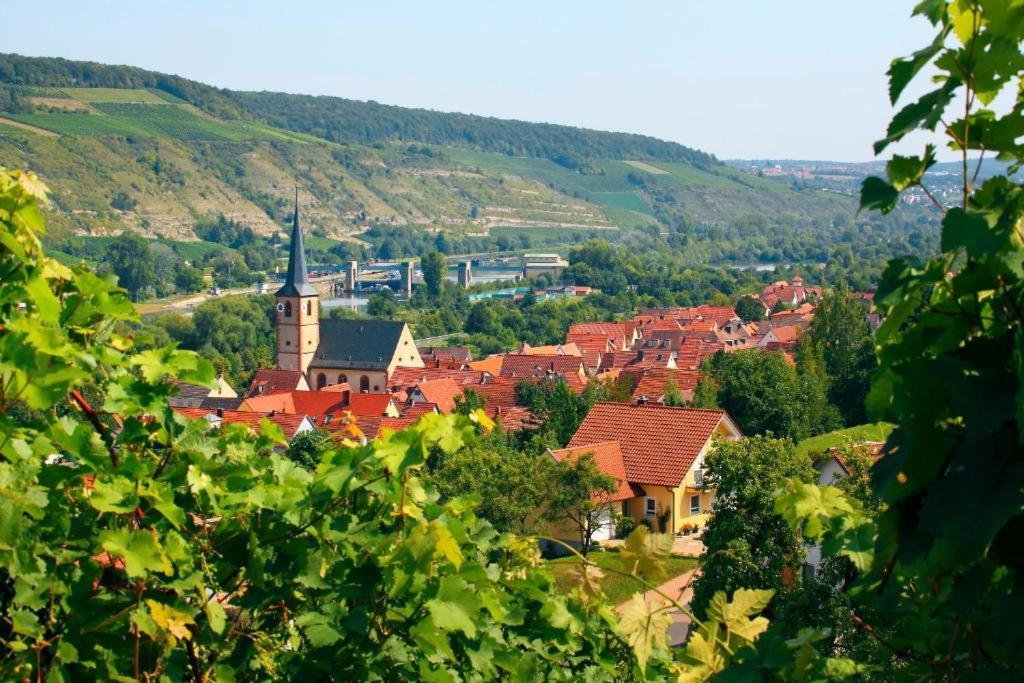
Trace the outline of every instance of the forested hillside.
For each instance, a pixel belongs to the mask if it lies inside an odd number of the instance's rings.
[[[129,228],[145,236],[180,242],[198,240],[197,227],[223,218],[270,237],[286,219],[296,182],[315,247],[343,258],[353,249],[369,248],[389,256],[416,256],[440,233],[439,245],[448,252],[571,244],[596,236],[619,242],[635,230],[661,235],[689,261],[816,261],[917,252],[935,247],[934,217],[925,209],[903,209],[885,218],[856,216],[852,196],[811,186],[796,179],[764,178],[724,165],[708,154],[649,137],[395,107],[340,98],[230,91],[140,68],[0,54],[0,158],[10,165],[31,168],[61,190],[50,207],[50,247],[90,258],[97,253],[83,237],[101,240]]]
[[[705,168],[717,164],[712,156],[678,144],[636,134],[603,132],[567,126],[543,124],[399,107],[334,97],[318,97],[266,92],[240,92],[218,89],[194,81],[127,66],[113,66],[54,58],[33,58],[0,53],[0,81],[8,84],[55,87],[153,88],[175,96],[217,116],[257,119],[283,128],[308,133],[336,142],[378,143],[397,139],[446,146],[463,146],[513,155],[545,158],[571,168],[583,168],[589,158],[637,158],[691,163]]]

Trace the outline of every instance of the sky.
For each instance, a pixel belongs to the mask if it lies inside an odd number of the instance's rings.
[[[417,0],[175,1],[48,0],[41,3],[17,2],[7,9],[0,51],[131,65],[179,75],[221,87],[338,96],[391,104],[647,134],[711,152],[720,158],[871,160],[871,143],[882,136],[892,112],[886,93],[886,71],[892,58],[908,54],[930,42],[930,25],[909,15],[915,0],[615,0]]]

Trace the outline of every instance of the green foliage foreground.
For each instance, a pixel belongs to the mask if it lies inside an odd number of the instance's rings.
[[[438,504],[438,495],[417,476],[430,452],[448,452],[470,445],[490,423],[481,411],[449,417],[431,414],[409,429],[362,446],[354,437],[325,450],[310,471],[289,460],[281,431],[265,420],[257,433],[238,425],[212,429],[204,420],[186,421],[168,406],[172,378],[209,385],[215,376],[212,365],[195,354],[170,347],[142,350],[115,331],[116,322],[136,319],[134,308],[111,278],[65,267],[43,256],[38,239],[46,190],[33,174],[0,171],[0,678],[6,680],[444,680],[506,678],[521,680],[615,680],[682,675],[696,665],[674,661],[665,644],[669,603],[635,602],[620,620],[602,593],[594,566],[581,560],[578,588],[566,596],[540,562],[536,540],[500,533],[473,514],[473,498]],[[765,593],[737,591],[735,605],[718,595],[705,640],[708,650],[750,640],[764,625],[750,618],[767,600]],[[660,561],[673,539],[640,530],[623,551],[638,590],[665,577]]]

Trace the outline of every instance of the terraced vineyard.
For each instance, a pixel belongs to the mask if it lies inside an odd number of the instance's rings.
[[[153,137],[166,137],[188,141],[209,141],[284,140],[303,142],[305,136],[282,131],[254,122],[216,120],[193,113],[187,105],[172,104],[146,90],[95,89],[66,89],[66,93],[76,95],[76,100],[89,103],[91,109],[81,112],[41,112],[30,114],[9,114],[8,118],[64,135],[111,135]],[[90,92],[87,97],[78,93],[85,91],[111,91],[101,94]],[[116,92],[128,93],[119,100]]]

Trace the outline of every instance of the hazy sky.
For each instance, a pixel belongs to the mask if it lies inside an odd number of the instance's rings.
[[[650,0],[483,0],[250,1],[240,2],[48,0],[10,3],[0,51],[136,65],[230,88],[334,95],[401,105],[643,133],[684,143],[724,157],[870,160],[872,141],[881,136],[891,113],[887,102],[885,72],[892,57],[906,55],[928,42],[930,25],[908,16],[916,0]]]

